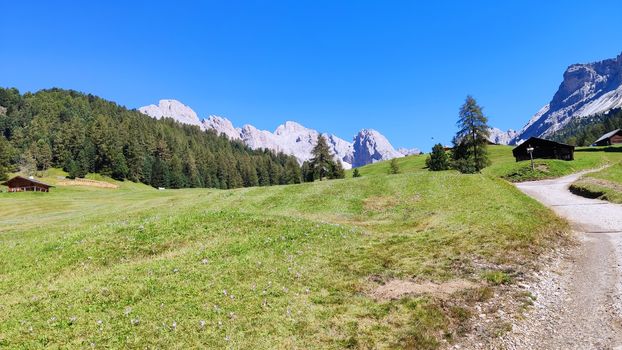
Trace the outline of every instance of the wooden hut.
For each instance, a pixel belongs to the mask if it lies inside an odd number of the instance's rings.
[[[617,129],[603,135],[597,140],[593,143],[593,146],[609,146],[615,144],[622,144],[622,129]]]
[[[49,192],[49,188],[54,187],[50,185],[34,179],[33,177],[28,178],[20,176],[16,176],[11,179],[2,183],[4,185],[8,187],[9,192],[22,192],[26,191],[45,192]]]
[[[564,144],[544,139],[533,137],[531,137],[520,145],[514,148],[512,152],[517,162],[531,159],[530,154],[526,151],[529,147],[533,148],[533,158],[547,159],[574,160],[574,146]]]

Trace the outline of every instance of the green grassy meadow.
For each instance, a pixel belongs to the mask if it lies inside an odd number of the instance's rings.
[[[118,189],[58,186],[49,193],[0,193],[0,348],[259,348],[406,348],[433,349],[457,339],[471,320],[475,304],[493,296],[495,285],[512,280],[506,277],[529,268],[543,250],[565,239],[567,224],[497,175],[515,166],[508,147],[491,147],[492,166],[482,174],[463,175],[453,171],[430,172],[422,168],[425,155],[399,159],[403,174],[386,175],[387,161],[360,168],[363,177],[295,185],[224,190],[194,189],[161,191],[124,181]],[[370,293],[382,283],[395,279],[441,282],[462,279],[474,282],[481,287],[458,293],[448,301],[432,295],[412,295],[396,300],[375,300]],[[51,170],[43,180],[54,183],[63,172]],[[576,167],[601,160],[600,152],[587,154],[592,159]]]
[[[622,161],[597,172],[587,174],[583,177],[571,185],[572,192],[591,198],[598,198],[610,201],[614,203],[622,203]]]
[[[531,181],[535,180],[559,177],[583,170],[597,168],[613,163],[622,161],[622,146],[614,147],[578,147],[575,152],[575,161],[570,161],[539,159],[534,160],[535,171],[531,171],[531,161],[516,162],[511,153],[512,146],[488,146],[488,154],[492,165],[482,170],[483,174],[495,177],[499,177],[511,182]],[[428,171],[425,164],[427,154],[420,154],[397,159],[401,172],[406,173]],[[362,175],[384,175],[389,173],[389,162],[378,162],[358,168]],[[347,175],[351,177],[351,169]]]

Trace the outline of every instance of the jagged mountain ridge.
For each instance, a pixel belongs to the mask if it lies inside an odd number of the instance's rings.
[[[568,67],[564,73],[562,83],[550,102],[538,111],[510,142],[516,145],[532,136],[549,137],[573,120],[608,111],[612,109],[622,107],[622,53],[615,58],[587,64],[574,64]]]
[[[515,130],[511,129],[504,131],[494,127],[490,127],[489,130],[489,135],[488,139],[492,142],[496,144],[504,145],[508,145],[518,134]]]
[[[249,124],[244,125],[240,128],[236,127],[226,118],[212,115],[203,120],[189,107],[178,101],[169,99],[160,101],[158,105],[141,106],[138,110],[144,114],[159,119],[164,117],[174,119],[182,123],[199,126],[203,130],[214,130],[219,134],[223,134],[233,140],[240,140],[253,149],[265,148],[295,156],[300,163],[310,159],[312,150],[315,145],[319,132],[292,121],[288,121],[277,127],[274,132],[259,129]],[[389,141],[380,133],[371,129],[362,129],[354,138],[354,142],[349,142],[334,135],[323,133],[336,159],[341,161],[345,169],[361,166],[378,161],[420,153],[417,149],[408,150],[404,149],[405,154],[395,150]]]

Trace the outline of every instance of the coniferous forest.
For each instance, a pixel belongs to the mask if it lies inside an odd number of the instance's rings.
[[[40,171],[52,167],[62,168],[68,172],[70,177],[82,177],[91,172],[106,175],[118,180],[128,180],[145,183],[155,187],[177,188],[196,187],[230,188],[297,183],[301,182],[301,168],[294,157],[266,150],[252,150],[239,141],[232,141],[211,131],[202,131],[198,127],[180,124],[171,119],[157,120],[98,97],[70,90],[53,89],[21,94],[14,88],[0,89],[0,178],[5,178],[8,172],[29,170]]]
[[[613,130],[622,128],[622,109],[613,109],[607,112],[583,118],[578,118],[573,120],[553,135],[553,140],[577,146],[588,146],[594,143],[602,135]]]

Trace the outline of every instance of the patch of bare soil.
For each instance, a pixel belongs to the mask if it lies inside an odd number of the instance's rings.
[[[441,299],[447,299],[454,293],[470,289],[481,287],[479,284],[466,280],[459,279],[441,283],[426,282],[420,283],[408,280],[404,280],[394,279],[374,289],[370,294],[375,300],[394,300],[409,296],[426,294]]]
[[[593,178],[589,177],[585,177],[581,179],[580,180],[580,181],[585,183],[592,184],[608,188],[617,191],[622,192],[622,185],[619,184],[614,182],[602,179]]]
[[[380,212],[389,209],[393,208],[398,205],[399,201],[397,197],[391,196],[374,196],[366,198],[363,202],[363,206],[365,210],[370,211]]]
[[[57,182],[57,185],[62,186],[86,186],[90,187],[105,188],[116,189],[120,186],[102,181],[93,180],[87,179],[62,179]]]
[[[549,169],[548,165],[544,164],[539,164],[535,166],[536,170],[543,172],[548,172],[549,170]]]

